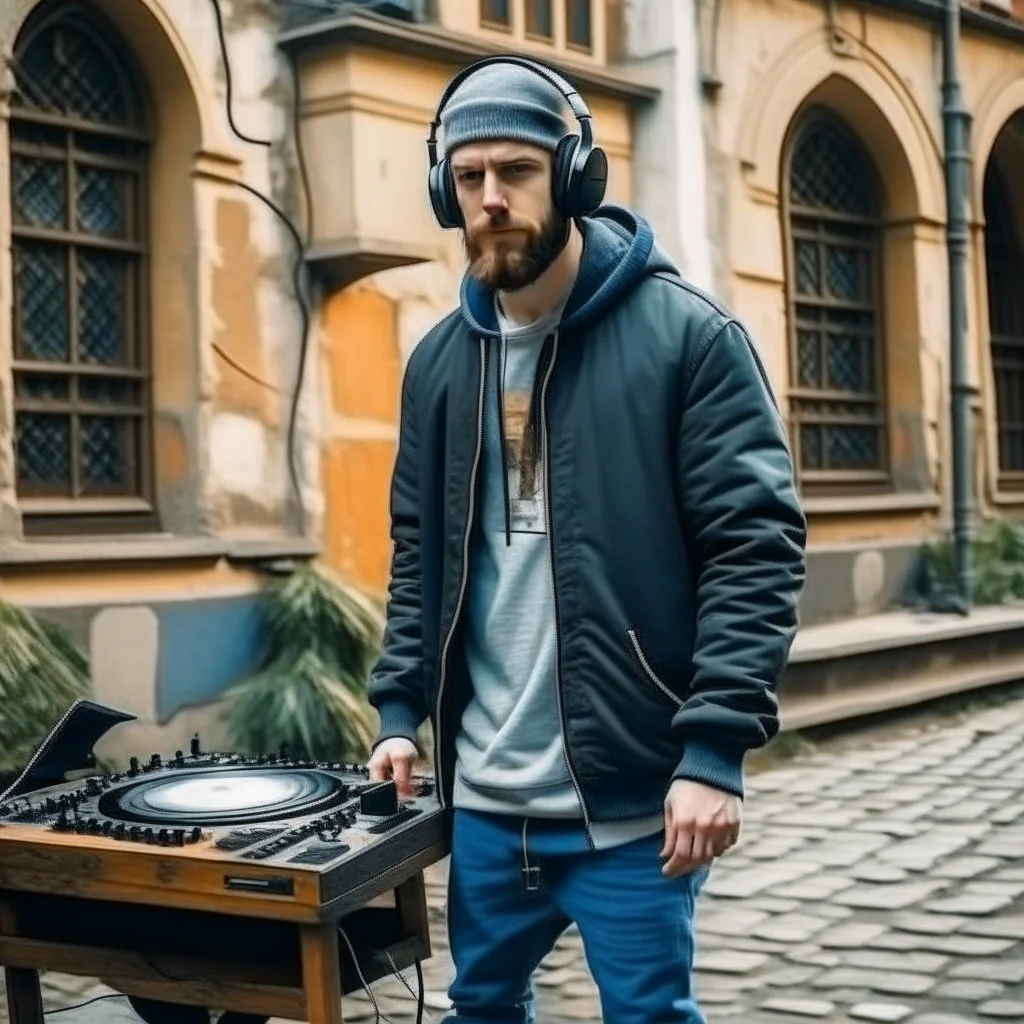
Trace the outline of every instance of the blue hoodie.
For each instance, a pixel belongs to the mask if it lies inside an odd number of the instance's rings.
[[[458,757],[454,803],[457,808],[555,818],[581,818],[582,810],[566,764],[557,706],[555,606],[544,508],[545,456],[539,430],[539,400],[547,342],[564,323],[568,330],[599,315],[648,274],[655,239],[647,223],[622,209],[606,207],[581,223],[585,243],[578,275],[571,289],[544,319],[521,327],[504,318],[494,295],[467,274],[461,288],[462,314],[474,335],[486,337],[496,354],[494,386],[485,397],[485,427],[482,460],[481,525],[474,535],[467,598],[466,654],[473,695],[463,714],[456,742]],[[600,847],[660,829],[661,815],[638,820],[634,829],[595,837]],[[659,253],[658,266],[672,268]]]
[[[649,225],[624,209],[608,206],[582,221],[584,246],[579,273],[555,327],[513,354],[503,338],[493,295],[469,277],[462,283],[460,307],[436,325],[412,352],[403,381],[399,441],[391,492],[392,570],[383,650],[370,678],[369,698],[381,716],[378,742],[396,735],[414,739],[425,718],[432,719],[437,790],[443,804],[493,797],[506,810],[581,816],[594,846],[602,829],[656,821],[672,779],[689,779],[743,796],[743,759],[779,730],[776,691],[787,662],[805,570],[806,525],[796,491],[786,429],[757,350],[745,329],[721,304],[687,283],[656,245]],[[524,453],[537,457],[536,486],[521,489],[517,470]],[[499,408],[518,414],[510,460]],[[501,374],[508,354],[518,380]]]

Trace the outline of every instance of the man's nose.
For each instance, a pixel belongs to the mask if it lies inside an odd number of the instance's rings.
[[[483,195],[483,206],[486,212],[492,216],[508,209],[507,199],[501,187],[501,182],[495,173],[489,171],[485,173]]]

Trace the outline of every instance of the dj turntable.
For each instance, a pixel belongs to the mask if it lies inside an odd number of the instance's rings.
[[[0,797],[0,965],[69,970],[91,950],[89,970],[141,1001],[175,995],[168,1003],[252,1012],[256,1001],[245,994],[263,988],[258,1015],[336,1022],[330,992],[348,991],[430,955],[421,871],[448,854],[448,821],[429,778],[416,777],[413,797],[400,800],[393,782],[372,782],[364,765],[299,761],[284,751],[259,756],[204,751],[197,735],[186,752],[131,759],[127,767],[111,773],[92,771],[94,743],[113,726],[133,717],[90,701],[79,701],[69,710],[19,778]],[[218,991],[184,964],[207,957],[225,969]],[[307,975],[325,970],[340,974],[323,995],[311,995]],[[174,961],[175,977],[155,965],[160,957]],[[28,963],[29,953],[44,954],[45,963]]]

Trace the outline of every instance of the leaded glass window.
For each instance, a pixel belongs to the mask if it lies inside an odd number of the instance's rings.
[[[986,224],[986,256],[991,352],[996,404],[999,472],[1001,487],[1024,489],[1024,255],[1018,235],[1014,228],[1016,222],[1005,179],[996,165],[990,162],[984,182],[984,209]]]
[[[18,494],[27,511],[98,511],[137,508],[147,491],[144,454],[148,443],[148,386],[145,336],[144,193],[146,144],[140,99],[118,49],[90,22],[72,13],[39,25],[15,48],[15,87],[10,122],[15,436]]]
[[[804,117],[789,152],[786,205],[789,252],[788,292],[790,317],[794,445],[803,484],[884,481],[887,475],[887,440],[880,347],[880,204],[874,169],[858,141],[837,117],[817,109]]]

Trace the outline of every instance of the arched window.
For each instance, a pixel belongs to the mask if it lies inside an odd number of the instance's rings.
[[[855,136],[837,116],[820,108],[807,112],[794,133],[786,165],[784,211],[788,250],[787,296],[790,333],[794,446],[802,484],[819,490],[873,488],[888,481],[887,433],[882,379],[880,279],[881,203],[874,167]]]
[[[999,471],[1001,486],[1024,489],[1024,261],[1006,181],[996,162],[991,160],[986,172],[983,197],[986,232],[985,238],[991,351],[996,402]]]
[[[146,133],[142,99],[124,54],[97,24],[67,8],[27,29],[15,49],[15,90],[10,120],[14,389],[17,491],[28,529],[61,530],[84,517],[144,515],[150,511],[149,408],[145,240]]]

